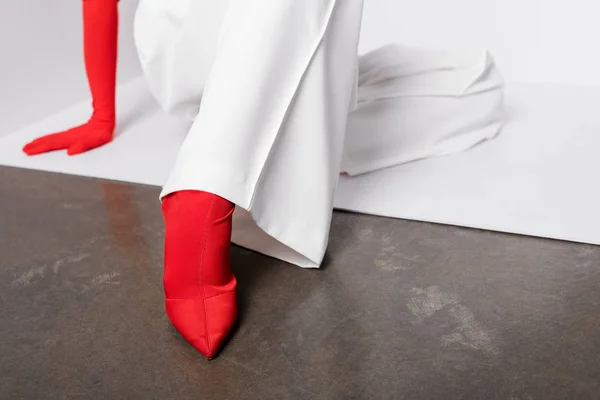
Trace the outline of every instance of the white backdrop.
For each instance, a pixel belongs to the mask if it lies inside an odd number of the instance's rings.
[[[550,82],[568,84],[600,85],[600,0],[438,0],[366,0],[361,52],[394,41],[412,44],[466,47],[473,46],[490,48],[508,82]],[[89,96],[82,63],[81,36],[81,6],[77,0],[1,0],[0,5],[0,136],[64,108]],[[124,82],[140,73],[132,38],[132,20],[138,0],[121,0],[121,24],[119,81]]]
[[[361,52],[391,42],[447,47],[484,47],[492,51],[507,82],[506,99],[509,121],[499,138],[464,153],[417,162],[350,179],[342,178],[336,194],[335,207],[363,213],[600,244],[600,216],[597,205],[600,201],[600,191],[594,183],[600,164],[596,151],[600,146],[600,119],[596,110],[600,99],[600,23],[600,0],[519,0],[366,0]],[[79,157],[66,157],[62,151],[29,158],[20,150],[24,143],[50,130],[64,128],[85,120],[90,114],[89,103],[84,102],[60,114],[54,114],[69,105],[89,99],[81,52],[81,8],[78,0],[0,0],[0,165],[28,168],[158,185],[163,184],[188,128],[186,122],[160,112],[141,78],[120,87],[118,98],[120,131],[128,134],[117,135],[115,142]],[[136,0],[122,0],[119,79],[122,83],[140,73],[132,38],[132,17],[136,7]],[[21,128],[14,136],[6,134]]]
[[[510,82],[534,82],[594,85],[600,85],[600,1],[595,0],[376,0],[366,0],[362,41],[362,51],[393,40],[406,43],[425,44],[441,46],[482,46],[490,49],[506,79]]]

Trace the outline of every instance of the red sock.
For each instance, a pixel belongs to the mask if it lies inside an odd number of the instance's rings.
[[[174,326],[197,350],[210,359],[216,355],[229,335],[237,318],[236,287],[236,280],[230,268],[230,245],[234,205],[225,199],[210,193],[198,191],[180,191],[169,195],[163,199],[163,212],[166,228],[165,244],[164,283],[167,315]]]
[[[44,136],[33,141],[24,147],[23,151],[29,155],[33,155],[66,148],[69,155],[79,154],[112,141],[115,124],[115,97],[117,52],[118,18],[117,0],[83,0],[84,52],[86,71],[89,85],[93,100],[93,115],[87,123],[65,131]]]

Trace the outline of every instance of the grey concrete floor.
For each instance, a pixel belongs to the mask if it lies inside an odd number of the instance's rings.
[[[422,223],[343,213],[335,213],[326,265],[322,270],[305,270],[232,246],[232,264],[239,281],[241,314],[240,326],[219,358],[208,363],[175,332],[164,315],[161,283],[163,228],[156,188],[0,167],[0,399],[508,399],[599,399],[600,391],[600,251],[598,247]]]

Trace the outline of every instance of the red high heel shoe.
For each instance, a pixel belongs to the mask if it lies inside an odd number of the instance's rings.
[[[237,319],[236,280],[230,268],[230,244],[234,204],[214,194],[198,191],[179,191],[166,196],[163,200],[162,205],[166,228],[163,283],[165,292],[167,314],[172,324],[184,337],[188,342],[209,359],[215,357],[229,335]]]

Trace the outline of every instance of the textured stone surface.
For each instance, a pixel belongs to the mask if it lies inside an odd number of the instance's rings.
[[[335,213],[326,265],[322,270],[305,270],[232,246],[233,267],[239,281],[241,314],[240,326],[219,358],[208,363],[171,328],[163,312],[161,280],[163,227],[156,188],[0,167],[0,399],[317,399],[593,399],[600,393],[600,251],[598,247],[421,223],[341,213]]]

